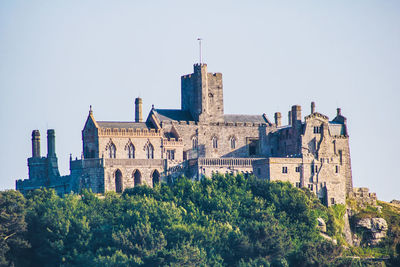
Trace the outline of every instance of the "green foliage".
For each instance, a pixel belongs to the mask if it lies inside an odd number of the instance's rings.
[[[337,240],[340,245],[342,245],[346,243],[343,237],[343,231],[345,222],[344,220],[344,216],[346,212],[346,206],[341,204],[336,204],[334,205],[329,207],[328,211],[328,215],[327,230],[328,235],[333,237]]]
[[[341,252],[341,248],[322,240],[316,227],[316,218],[338,218],[340,210],[328,212],[328,209],[320,204],[314,195],[293,187],[289,183],[277,182],[270,183],[253,178],[245,179],[242,175],[232,176],[215,175],[212,179],[206,179],[196,182],[184,177],[178,179],[171,185],[162,184],[152,188],[141,186],[126,190],[123,194],[107,193],[101,198],[86,190],[79,195],[58,196],[51,190],[43,189],[34,191],[26,196],[26,206],[23,210],[26,214],[27,231],[25,240],[31,244],[31,248],[25,248],[22,255],[26,262],[23,266],[196,266],[293,266],[299,265],[308,266],[328,263]],[[332,231],[338,232],[333,225]]]

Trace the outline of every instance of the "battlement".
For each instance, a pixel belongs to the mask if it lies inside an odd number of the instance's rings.
[[[182,138],[176,139],[171,139],[163,138],[162,141],[163,146],[169,146],[174,147],[179,146],[183,146],[183,142]]]
[[[148,130],[148,129],[138,129],[128,128],[102,128],[100,129],[99,130],[99,136],[119,136],[140,137],[162,137],[162,133],[161,130],[153,129]]]

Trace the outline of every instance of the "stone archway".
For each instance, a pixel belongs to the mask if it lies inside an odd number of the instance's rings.
[[[133,173],[134,182],[134,186],[142,185],[141,184],[141,175],[140,171],[136,169]]]
[[[114,177],[115,175],[115,191],[118,193],[122,193],[123,189],[123,184],[122,173],[118,168],[115,172]]]
[[[153,187],[160,182],[160,172],[159,174],[158,170],[154,170],[152,173],[151,178],[152,176],[152,179]]]

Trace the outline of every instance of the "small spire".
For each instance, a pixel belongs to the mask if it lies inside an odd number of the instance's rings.
[[[90,105],[90,107],[89,114],[93,114],[92,105]]]

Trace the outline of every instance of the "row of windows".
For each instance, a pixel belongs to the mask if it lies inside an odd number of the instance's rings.
[[[313,174],[318,172],[318,167],[316,164],[315,166],[311,165],[311,173]],[[286,166],[283,166],[282,169],[282,173],[287,173],[288,170]],[[298,167],[295,167],[295,171],[298,172],[302,171],[300,166],[296,166]],[[339,166],[336,165],[335,168],[335,173],[339,173]]]
[[[154,159],[154,148],[152,144],[148,143],[145,147],[145,154],[147,159]],[[108,151],[108,157],[111,158],[116,158],[116,146],[112,143],[106,147],[106,151]],[[134,148],[133,144],[129,144],[126,149],[128,158],[134,159],[135,157],[135,146]]]
[[[192,138],[192,147],[193,149],[197,149],[198,147],[198,139],[196,136]],[[231,137],[229,141],[230,141],[230,145],[231,149],[235,149],[236,147],[236,138],[232,137]],[[215,135],[212,139],[212,144],[213,148],[217,149],[218,147],[218,139]]]

